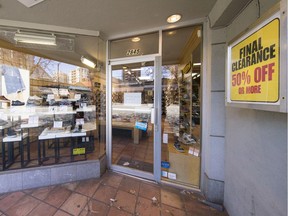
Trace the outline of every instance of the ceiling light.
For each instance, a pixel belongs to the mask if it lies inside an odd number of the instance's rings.
[[[86,65],[92,68],[95,68],[96,66],[96,64],[92,61],[83,56],[81,58],[81,62]]]
[[[31,7],[44,1],[45,0],[18,0],[18,1],[27,7]]]
[[[193,63],[193,66],[201,66],[201,63]]]
[[[175,14],[173,15],[172,15],[167,18],[167,22],[170,23],[175,23],[181,19],[181,15],[179,14]]]
[[[176,31],[170,31],[169,30],[168,35],[172,36],[170,35],[175,35],[176,33]]]
[[[133,39],[132,37],[132,42],[139,42],[141,39],[138,37],[134,37]]]
[[[18,43],[25,43],[34,44],[47,45],[51,45],[56,46],[56,36],[53,34],[44,34],[23,32],[17,31],[14,36],[14,40]]]

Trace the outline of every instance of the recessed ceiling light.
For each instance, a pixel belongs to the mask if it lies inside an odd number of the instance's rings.
[[[132,42],[139,42],[141,39],[138,37],[134,37],[133,39],[132,37]]]
[[[181,19],[181,15],[179,14],[175,14],[173,15],[172,15],[167,18],[167,22],[170,23],[175,23]]]

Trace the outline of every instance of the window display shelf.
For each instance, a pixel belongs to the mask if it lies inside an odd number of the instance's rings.
[[[4,143],[9,142],[17,142],[21,141],[27,137],[28,137],[28,133],[25,133],[21,134],[16,135],[18,136],[13,137],[9,137],[7,136],[3,138],[3,142],[6,142]]]

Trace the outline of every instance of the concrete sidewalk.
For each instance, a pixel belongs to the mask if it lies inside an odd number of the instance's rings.
[[[119,216],[133,215],[146,216],[225,216],[229,215],[224,212],[220,212],[205,205],[198,200],[204,199],[201,195],[191,191],[175,189],[175,188],[144,181],[115,173],[107,172],[101,178],[75,182],[54,186],[40,188],[4,194],[0,195],[0,215],[15,216],[37,215],[42,216],[65,216],[72,215]]]

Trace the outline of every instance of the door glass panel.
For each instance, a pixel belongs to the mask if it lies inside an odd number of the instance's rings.
[[[153,124],[151,124],[151,115],[154,104],[154,62],[144,62],[138,63],[112,66],[112,164],[122,166],[147,172],[153,173],[153,159],[154,155],[153,140],[154,133]]]
[[[162,89],[162,128],[163,134],[162,147],[161,168],[162,180],[168,181],[187,186],[193,186],[198,188],[200,184],[200,174],[201,144],[200,140],[201,134],[200,114],[201,98],[200,92],[201,62],[201,39],[199,32],[202,26],[194,26],[186,28],[171,30],[163,33],[163,50]],[[173,54],[168,50],[176,50]]]

